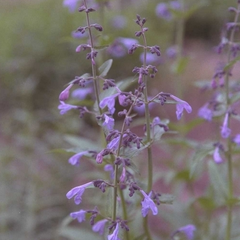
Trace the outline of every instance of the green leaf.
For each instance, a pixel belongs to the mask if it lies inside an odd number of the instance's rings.
[[[237,57],[225,66],[223,70],[225,71],[229,71],[233,66],[236,62],[240,61],[240,56]]]
[[[101,150],[101,146],[98,145],[94,142],[90,140],[86,139],[82,137],[77,137],[69,135],[66,135],[64,138],[64,140],[68,142],[71,146],[72,145],[78,149],[78,153],[80,151],[93,150],[97,151]],[[73,148],[66,151],[71,151],[75,152],[77,150]]]
[[[208,164],[208,169],[209,173],[210,181],[214,190],[214,195],[221,202],[226,200],[227,198],[228,189],[227,187],[227,183],[224,178],[223,175],[220,170],[221,170],[220,168],[221,166],[212,161],[209,161]]]
[[[173,64],[172,69],[173,73],[178,74],[180,74],[184,72],[189,61],[190,60],[186,57],[182,57],[182,58],[175,62],[175,64]]]
[[[200,149],[193,155],[192,159],[192,163],[190,169],[190,178],[192,178],[201,161],[203,161],[203,159],[207,157],[208,153],[209,155],[213,149],[212,147],[208,146],[204,146],[204,147]]]
[[[204,209],[209,210],[214,210],[216,207],[214,202],[212,198],[206,197],[200,197],[198,198],[197,198],[195,202],[199,203]]]
[[[99,70],[98,68],[100,74],[98,75],[101,77],[105,77],[109,71],[112,65],[113,61],[114,60],[110,59],[108,60],[102,64],[99,68]]]
[[[165,204],[173,204],[174,198],[174,196],[169,194],[161,194],[160,198],[159,196],[160,203]]]

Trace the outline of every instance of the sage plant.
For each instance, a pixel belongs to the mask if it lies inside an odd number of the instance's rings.
[[[176,104],[176,114],[178,121],[186,110],[187,114],[192,112],[191,106],[185,101],[170,93],[160,92],[152,97],[149,90],[149,80],[155,77],[158,71],[156,66],[149,64],[147,58],[149,54],[159,57],[161,53],[158,45],[148,46],[146,34],[148,29],[145,25],[148,20],[137,15],[135,22],[138,28],[134,35],[141,40],[142,44],[137,41],[132,41],[128,50],[128,54],[134,54],[137,49],[141,49],[143,56],[142,65],[133,68],[135,88],[131,91],[125,91],[122,83],[106,77],[113,61],[109,59],[98,68],[96,59],[99,51],[95,42],[94,31],[102,32],[103,28],[99,23],[91,23],[90,15],[97,10],[90,6],[88,0],[84,0],[78,9],[79,13],[84,13],[86,17],[86,26],[81,26],[76,30],[82,34],[88,33],[88,42],[77,47],[76,52],[87,51],[86,58],[91,64],[92,72],[83,74],[74,78],[60,94],[59,98],[60,102],[59,109],[62,115],[71,110],[79,111],[81,119],[87,114],[92,116],[100,127],[104,137],[101,149],[96,149],[89,146],[82,151],[76,153],[69,159],[69,163],[74,166],[80,165],[80,159],[84,156],[95,159],[96,165],[104,166],[98,170],[111,172],[105,179],[93,179],[85,183],[81,183],[67,192],[66,196],[69,200],[73,198],[77,206],[88,199],[83,199],[84,192],[91,188],[97,188],[95,193],[97,196],[111,192],[111,197],[106,204],[110,205],[110,212],[106,213],[100,206],[95,206],[91,209],[78,209],[70,214],[72,218],[82,222],[88,217],[93,230],[101,235],[106,234],[108,240],[143,238],[151,240],[152,234],[148,218],[149,214],[158,215],[159,204],[173,201],[162,197],[161,189],[153,189],[153,161],[157,161],[151,149],[169,129],[168,125],[169,120],[150,115],[150,104],[155,103],[160,110],[166,104]],[[67,103],[69,99],[71,89],[77,87],[82,88],[81,94],[92,87],[94,94],[94,105],[89,107]],[[145,122],[142,127],[144,134],[140,136],[132,131],[132,126],[138,115],[134,109],[144,108]],[[145,165],[147,169],[147,179],[142,181],[136,168],[136,157],[145,152],[148,156]],[[186,235],[187,239],[193,239],[193,234],[196,228],[191,224],[180,228],[171,235],[172,239],[180,232]],[[134,232],[131,227],[135,216],[140,210],[143,220],[142,233]],[[123,122],[119,128],[115,126],[116,120]],[[138,209],[138,202],[141,202],[141,210]],[[121,108],[115,106],[117,100]],[[133,212],[132,206],[136,207]]]
[[[219,169],[215,167],[209,162],[210,173],[215,176],[215,181],[212,183],[218,187],[220,183],[221,185],[222,196],[218,200],[221,205],[225,205],[227,209],[227,213],[225,237],[226,240],[232,239],[232,228],[234,209],[237,203],[239,202],[234,195],[234,170],[233,166],[234,160],[234,154],[236,147],[240,144],[239,139],[240,134],[234,131],[234,121],[239,121],[239,114],[238,110],[239,102],[239,83],[233,79],[231,81],[233,69],[236,64],[240,59],[239,54],[240,50],[239,37],[239,28],[240,24],[239,20],[240,8],[240,1],[238,0],[237,3],[237,7],[230,7],[229,10],[234,15],[234,20],[226,24],[224,28],[224,35],[223,35],[220,43],[217,48],[217,52],[223,55],[222,59],[225,60],[220,62],[212,79],[211,84],[205,85],[206,89],[212,90],[213,92],[211,99],[207,102],[199,109],[198,114],[200,117],[210,122],[218,119],[219,126],[218,139],[212,143],[212,148],[210,152],[211,153],[216,164],[227,164],[227,172],[223,174],[227,178],[223,180],[224,184],[222,185],[219,181],[223,176],[218,176],[216,170],[214,174],[214,168]]]

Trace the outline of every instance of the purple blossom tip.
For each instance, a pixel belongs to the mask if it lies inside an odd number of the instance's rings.
[[[58,108],[60,111],[61,116],[62,115],[69,111],[69,110],[73,109],[77,109],[79,107],[74,105],[68,104],[67,105],[64,101],[60,101],[60,106],[59,104]]]
[[[231,133],[231,129],[229,128],[228,127],[228,123],[229,113],[226,113],[223,124],[221,127],[221,136],[224,138],[228,138]]]
[[[107,219],[102,219],[104,220],[101,220],[97,222],[93,225],[92,230],[95,232],[97,232],[101,235],[103,235],[104,231],[105,225],[108,221]]]
[[[86,183],[86,184],[75,187],[69,191],[66,195],[67,198],[70,199],[75,196],[74,200],[77,205],[81,203],[82,199],[82,196],[85,190],[88,186],[92,185],[93,182],[90,182]]]
[[[219,164],[223,162],[223,160],[220,154],[220,150],[219,146],[217,146],[214,151],[213,156],[213,160],[214,158],[215,163]]]
[[[115,229],[112,234],[108,235],[108,240],[120,240],[118,237],[119,227],[119,223],[117,223]]]
[[[146,217],[148,213],[148,212],[151,208],[153,215],[157,215],[158,213],[158,209],[157,207],[151,198],[151,193],[152,193],[151,191],[148,195],[142,190],[139,191],[143,194],[143,196],[144,198],[142,202],[141,201],[142,205],[142,213],[143,217]]]
[[[59,96],[59,99],[60,101],[64,101],[68,99],[69,97],[69,92],[71,88],[73,85],[74,84],[69,84],[71,85],[67,85],[69,86],[61,92]]]
[[[80,223],[84,221],[85,221],[85,217],[86,211],[82,210],[79,211],[70,213],[70,215],[73,219],[77,219],[79,223],[80,221]]]
[[[194,236],[194,231],[196,231],[196,227],[194,225],[190,224],[185,226],[184,226],[176,230],[172,235],[172,240],[173,238],[176,234],[180,232],[184,234],[186,235],[184,236],[186,236],[188,240],[192,240]]]
[[[178,120],[180,120],[182,116],[184,108],[187,112],[187,113],[191,113],[192,111],[192,107],[185,101],[184,101],[173,95],[170,95],[170,97],[174,99],[177,102],[176,107],[176,115]]]

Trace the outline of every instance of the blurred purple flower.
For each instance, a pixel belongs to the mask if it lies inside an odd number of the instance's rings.
[[[237,145],[240,145],[240,134],[239,134],[235,136],[233,140]]]
[[[86,211],[82,210],[79,211],[70,213],[70,215],[73,219],[77,219],[80,224],[82,222],[85,221],[85,217]]]
[[[172,15],[167,4],[165,3],[159,3],[157,6],[155,12],[156,10],[156,14],[157,16],[162,18],[166,20],[170,20],[172,19]]]
[[[80,152],[72,156],[68,161],[71,165],[79,165],[79,161],[83,155],[84,156],[86,154],[88,154],[88,151],[82,151],[84,152]]]
[[[125,17],[120,15],[116,16],[112,19],[112,24],[114,28],[119,29],[123,29],[126,25],[127,22]]]
[[[137,105],[133,107],[134,111],[138,113],[138,115],[142,116],[143,114],[144,116],[145,110],[145,106],[143,103],[141,106],[137,106]],[[147,105],[149,105],[149,110],[152,110],[154,107],[154,102],[151,102]],[[150,97],[149,96],[148,100],[152,99]]]
[[[224,138],[228,138],[231,132],[231,130],[232,129],[228,128],[228,123],[229,113],[226,113],[225,116],[223,124],[221,127],[221,136]]]
[[[61,116],[62,115],[69,111],[69,110],[73,109],[77,109],[79,107],[77,106],[64,103],[66,102],[60,101],[60,106],[59,104],[58,108],[60,111]]]
[[[77,5],[79,1],[80,0],[64,0],[63,2],[63,6],[68,8],[71,13],[75,11],[77,7]]]
[[[181,5],[179,1],[175,0],[177,1],[171,1],[170,4],[171,8],[177,10],[181,9]]]
[[[115,98],[121,93],[117,93],[113,95],[112,95],[101,100],[99,105],[101,109],[105,108],[107,106],[110,113],[110,114],[114,114],[115,110],[114,105],[115,107]]]
[[[81,88],[75,89],[72,93],[72,97],[80,100],[84,100],[89,93],[90,95],[93,91],[92,87],[87,87],[89,88]]]
[[[73,31],[71,34],[72,37],[78,39],[80,39],[88,36],[87,30],[86,32],[82,34],[81,32],[77,31]]]
[[[106,171],[110,172],[110,178],[113,179],[114,177],[114,169],[112,165],[110,164],[106,164],[104,167],[104,171]]]
[[[196,227],[194,225],[190,224],[185,226],[184,226],[176,230],[172,235],[172,239],[174,239],[174,237],[177,233],[182,232],[180,233],[184,233],[188,240],[192,240],[194,236],[194,232],[196,229]]]
[[[126,38],[120,37],[116,39],[117,41],[121,43],[128,49],[132,47],[132,45],[137,44],[138,42],[138,40],[131,38]]]
[[[102,219],[104,220],[101,220],[97,222],[93,225],[92,230],[95,232],[97,232],[101,235],[103,235],[106,222],[108,222],[108,220],[106,219]]]
[[[166,49],[166,54],[169,58],[174,59],[176,57],[177,53],[177,46],[172,46]]]
[[[159,57],[156,55],[148,52],[146,55],[146,64],[150,64],[155,63],[159,61]],[[140,60],[143,64],[144,58],[144,54],[143,52],[140,56]]]
[[[208,108],[208,103],[206,104],[202,107],[200,108],[198,112],[198,116],[208,121],[211,121],[213,116],[213,112]]]
[[[113,130],[114,124],[114,119],[110,117],[106,114],[104,114],[104,117],[105,119],[103,123],[103,128],[109,131]]]
[[[146,217],[148,213],[149,209],[151,209],[153,214],[153,215],[157,215],[158,213],[158,209],[157,207],[151,198],[151,196],[152,192],[151,191],[148,195],[142,190],[139,191],[143,194],[144,198],[145,199],[141,202],[142,204],[142,213],[143,217]]]
[[[59,98],[60,101],[64,101],[68,99],[69,97],[69,92],[71,88],[73,85],[74,84],[70,84],[60,93]]]
[[[216,164],[217,163],[218,164],[223,162],[223,160],[221,156],[219,150],[220,152],[220,150],[219,146],[216,146],[216,147],[213,154],[213,158]]]
[[[87,187],[93,184],[93,182],[88,182],[88,183],[75,187],[69,191],[66,195],[67,198],[70,199],[73,197],[74,197],[75,204],[77,204],[77,205],[81,203],[82,199],[82,196],[84,192]]]
[[[185,101],[184,101],[173,95],[170,95],[170,97],[174,99],[176,102],[177,100],[176,109],[176,115],[178,120],[180,120],[181,116],[182,116],[184,108],[188,113],[191,113],[192,111],[192,109],[190,105]]]
[[[117,222],[115,229],[112,234],[108,235],[108,240],[120,240],[118,237],[119,228],[119,224]]]

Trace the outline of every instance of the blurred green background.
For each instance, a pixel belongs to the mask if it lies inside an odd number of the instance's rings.
[[[62,0],[0,0],[0,104],[1,108],[0,123],[0,240],[41,240],[70,239],[59,235],[58,229],[64,219],[74,207],[71,201],[71,206],[65,195],[68,190],[77,184],[75,180],[79,178],[79,171],[67,163],[68,154],[56,154],[51,150],[70,146],[64,140],[64,134],[71,134],[93,138],[97,131],[97,127],[90,122],[82,121],[75,115],[70,113],[61,117],[57,108],[58,104],[58,96],[65,84],[77,76],[90,71],[90,62],[85,60],[85,53],[75,54],[75,48],[79,43],[83,43],[85,39],[72,39],[71,32],[84,24],[85,17],[78,13],[69,13],[68,9],[62,7]],[[211,79],[217,60],[212,47],[218,44],[221,33],[221,26],[229,19],[228,6],[234,6],[236,1],[232,0],[207,0],[186,22],[184,46],[185,50],[190,56],[190,62],[184,76],[186,84],[202,78]],[[147,24],[149,28],[148,37],[149,44],[159,44],[162,52],[174,43],[175,25],[158,18],[155,14],[155,7],[161,1],[125,1],[115,0],[110,2],[111,9],[105,9],[103,15],[97,12],[93,15],[96,21],[104,21],[103,42],[111,43],[115,37],[129,37],[134,38],[134,33],[137,29],[134,23],[135,15],[140,14],[148,19]],[[118,80],[131,76],[133,67],[139,65],[138,54],[129,58],[115,59],[109,77]],[[170,68],[167,68],[163,56],[163,64],[159,66],[158,82],[151,85],[168,92],[174,88],[174,80]],[[127,24],[123,29],[117,30],[111,25],[111,19],[116,15],[124,15],[127,20]],[[187,84],[184,92],[193,92],[185,97],[191,103],[198,108],[205,101],[199,102],[194,97],[196,90],[191,84]],[[196,117],[197,108],[191,117]],[[112,56],[103,55],[106,59]],[[168,117],[174,117],[172,112]]]

